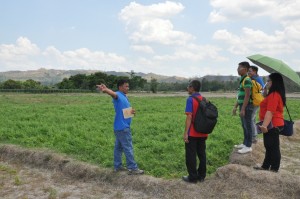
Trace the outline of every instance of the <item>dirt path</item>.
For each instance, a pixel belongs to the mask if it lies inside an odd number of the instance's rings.
[[[131,190],[127,190],[122,187],[117,187],[109,183],[92,181],[85,181],[68,177],[59,172],[51,171],[44,169],[39,169],[21,165],[11,164],[0,162],[0,198],[17,199],[17,198],[24,199],[36,199],[73,198],[142,198],[146,198],[145,194],[139,191]]]
[[[166,180],[144,175],[145,176],[130,176],[125,173],[115,173],[110,170],[101,168],[76,161],[64,156],[47,151],[25,149],[10,145],[0,145],[0,198],[41,199],[68,198],[72,199],[87,198],[111,198],[115,199],[122,198],[190,198],[284,198],[300,198],[300,157],[299,153],[300,145],[300,120],[296,125],[296,132],[293,137],[281,137],[282,161],[282,167],[279,173],[275,173],[267,171],[256,171],[252,169],[253,165],[262,161],[264,154],[264,150],[261,139],[255,146],[252,153],[247,155],[237,155],[234,149],[231,157],[230,164],[218,169],[215,175],[208,177],[204,183],[199,183],[195,185],[186,184],[179,179],[171,180]]]

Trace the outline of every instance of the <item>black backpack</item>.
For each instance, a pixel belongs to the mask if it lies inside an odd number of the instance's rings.
[[[215,105],[208,101],[203,97],[201,101],[197,96],[192,96],[193,98],[197,100],[199,105],[195,115],[194,118],[194,122],[193,124],[196,131],[196,132],[200,132],[206,134],[210,134],[213,130],[217,122],[218,112],[217,108]]]

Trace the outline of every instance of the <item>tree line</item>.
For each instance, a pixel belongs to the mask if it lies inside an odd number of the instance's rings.
[[[47,86],[43,85],[39,82],[31,79],[24,81],[7,80],[7,81],[0,83],[0,87],[1,91],[9,90],[11,91],[16,90],[20,90],[29,92],[38,90],[42,90],[46,92],[44,93],[52,92],[48,90],[60,92],[63,90],[67,92],[86,92],[96,92],[96,85],[103,83],[113,90],[117,90],[116,84],[119,79],[128,79],[130,84],[130,90],[135,91],[151,92],[154,93],[164,91],[162,92],[175,91],[185,91],[189,81],[183,82],[167,83],[169,82],[158,82],[158,80],[152,77],[149,82],[145,79],[140,76],[137,76],[132,70],[128,76],[121,76],[109,75],[105,73],[99,72],[88,75],[84,74],[79,74],[65,78],[60,82],[56,84],[51,86]],[[202,82],[201,91],[224,91],[222,92],[231,91],[237,91],[239,84],[239,80],[219,81],[214,80],[209,82],[205,77],[201,79],[199,78],[192,78],[194,79],[198,79]],[[288,81],[286,87],[289,92],[299,91],[299,87],[291,86]]]

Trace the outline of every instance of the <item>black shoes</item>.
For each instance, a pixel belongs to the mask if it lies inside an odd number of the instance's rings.
[[[273,172],[277,173],[278,171],[279,170],[271,169],[269,171],[269,169],[261,167],[262,166],[254,166],[253,168],[256,170],[264,170]]]
[[[197,180],[192,180],[188,177],[190,176],[184,176],[183,175],[182,180],[189,183],[195,183],[193,184],[197,183]]]
[[[199,183],[200,182],[204,182],[204,178],[198,178]]]
[[[270,170],[265,168],[264,168],[260,166],[254,166],[253,168],[256,170]]]
[[[277,173],[278,171],[279,170],[270,169],[271,172],[273,172]]]
[[[197,181],[202,182],[204,182],[204,178],[200,178],[193,180],[190,179],[189,176],[184,176],[183,175],[182,180],[189,183],[197,183]]]
[[[253,166],[253,169],[258,170],[271,171],[275,173],[279,172],[277,171],[279,170],[271,169],[270,170],[259,166],[255,166],[254,168]]]

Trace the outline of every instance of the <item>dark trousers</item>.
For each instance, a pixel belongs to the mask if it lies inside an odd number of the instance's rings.
[[[263,137],[264,145],[266,150],[265,157],[262,167],[265,169],[270,169],[276,171],[278,171],[280,166],[281,156],[280,149],[279,130],[278,128],[271,128],[267,133],[263,133]]]
[[[204,179],[206,176],[206,137],[204,138],[199,138],[189,137],[189,143],[185,143],[186,161],[186,165],[189,175],[189,179],[191,180]],[[197,166],[197,155],[199,159],[199,166],[197,170]]]

